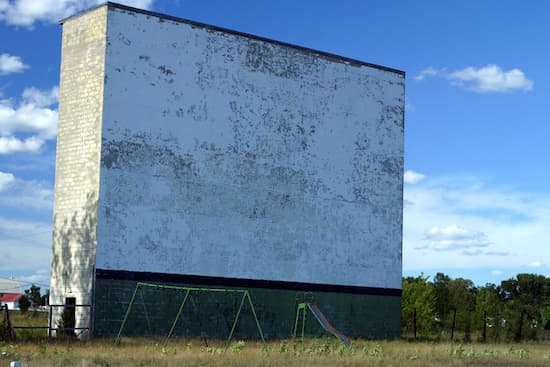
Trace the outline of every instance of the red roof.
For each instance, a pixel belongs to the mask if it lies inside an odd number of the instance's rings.
[[[0,302],[4,303],[11,302],[15,302],[19,300],[23,295],[24,294],[14,293],[5,293],[1,294],[0,292]]]

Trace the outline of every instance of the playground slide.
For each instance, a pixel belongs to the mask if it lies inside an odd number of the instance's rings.
[[[324,329],[331,333],[341,341],[341,343],[349,349],[351,346],[349,341],[345,335],[333,327],[321,311],[316,304],[307,303],[308,306],[312,312]]]

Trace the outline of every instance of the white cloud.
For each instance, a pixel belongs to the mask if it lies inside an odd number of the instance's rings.
[[[37,152],[47,140],[54,139],[56,135],[57,125],[57,109],[51,107],[57,103],[59,91],[57,86],[50,90],[44,91],[34,88],[29,88],[25,89],[22,95],[21,101],[16,107],[12,99],[4,99],[0,100],[0,154],[9,154],[19,152]],[[20,134],[28,135],[21,138]]]
[[[32,180],[24,180],[16,177],[12,174],[0,172],[0,186],[2,177],[6,177],[6,185],[1,186],[0,195],[0,211],[9,212],[9,209],[27,210],[44,210],[49,213],[52,209],[53,201],[53,187],[48,183]]]
[[[0,137],[0,155],[5,154],[9,154],[21,152],[38,152],[43,145],[45,141],[36,137],[30,137],[25,139],[21,139],[11,136],[6,137]]]
[[[29,66],[23,63],[20,57],[15,56],[5,53],[0,55],[0,75],[3,75],[15,73],[19,73],[28,68]],[[0,9],[1,12],[1,6]]]
[[[491,275],[495,277],[499,277],[503,275],[504,273],[503,271],[499,270],[493,270],[492,272],[491,270]]]
[[[0,192],[3,191],[11,185],[15,179],[14,175],[10,173],[5,173],[0,171]]]
[[[404,183],[409,184],[415,184],[421,181],[425,178],[425,175],[416,172],[411,170],[407,170],[404,174]]]
[[[539,261],[534,261],[526,265],[529,267],[534,268],[538,268],[542,267],[543,264]]]
[[[431,66],[421,71],[418,75],[413,78],[418,81],[423,81],[426,77],[430,77],[437,76],[445,72],[445,69],[436,69]]]
[[[428,230],[426,234],[427,237],[433,240],[437,240],[452,239],[454,240],[459,239],[463,239],[471,237],[475,235],[475,234],[463,228],[461,228],[455,225],[451,225],[443,228],[437,227],[433,227]]]
[[[43,91],[33,87],[28,88],[24,90],[22,96],[27,104],[34,105],[40,107],[45,107],[50,106],[58,102],[59,94],[59,88],[55,85],[51,90],[47,91]]]
[[[528,92],[533,89],[534,82],[526,77],[523,71],[516,68],[506,71],[497,65],[490,64],[483,67],[469,67],[462,69],[448,72],[446,68],[438,69],[431,67],[426,68],[413,78],[417,81],[421,81],[429,77],[441,77],[449,80],[452,85],[458,86],[480,93],[500,93],[516,91]]]
[[[0,2],[0,19],[11,25],[17,25],[21,26],[32,27],[35,22],[44,22],[55,23],[64,18],[89,8],[106,2],[102,0],[42,0],[38,1],[34,0],[18,0],[10,1],[4,0]],[[126,5],[144,9],[150,9],[154,0],[122,0],[118,2]]]
[[[534,82],[526,78],[524,73],[518,69],[514,69],[505,71],[500,67],[496,65],[488,65],[480,68],[470,67],[450,73],[448,77],[453,83],[467,88],[480,93],[499,92],[508,92],[517,90],[526,92],[531,90]]]
[[[464,249],[463,254],[470,256],[480,254],[482,251],[470,249],[481,248],[489,246],[490,244],[485,233],[465,229],[456,225],[451,225],[444,227],[433,227],[426,231],[425,236],[426,244],[417,247],[417,249],[428,249],[436,251],[450,251]]]
[[[407,185],[404,189],[404,198],[409,204],[404,207],[403,242],[404,271],[439,269],[444,268],[491,268],[495,269],[520,268],[533,263],[532,254],[536,253],[539,258],[550,258],[550,248],[547,244],[550,237],[550,194],[524,192],[505,187],[493,186],[482,180],[472,177],[432,177],[421,185]]]

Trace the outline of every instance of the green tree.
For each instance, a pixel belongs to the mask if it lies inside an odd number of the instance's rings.
[[[435,301],[435,305],[436,317],[441,329],[444,328],[451,312],[450,296],[449,291],[449,284],[451,281],[450,277],[444,274],[439,272],[435,276],[433,280],[433,286]]]
[[[64,308],[61,314],[61,318],[58,321],[57,327],[61,329],[66,329],[64,330],[58,330],[57,333],[58,336],[64,338],[74,338],[76,334],[73,328],[74,328],[76,323],[75,316],[75,307],[64,307]]]
[[[490,340],[497,341],[501,336],[503,320],[503,312],[504,302],[501,289],[500,287],[493,284],[489,283],[484,286],[479,288],[478,291],[476,301],[476,311],[474,317],[474,324],[477,330],[483,330],[483,324],[486,323],[486,337]],[[486,320],[483,320],[484,316],[486,316]]]
[[[28,310],[31,304],[31,303],[27,295],[23,295],[19,300],[19,308],[22,313],[26,313]]]
[[[550,330],[550,306],[545,306],[541,311],[541,316],[543,324],[542,327],[545,330]]]
[[[472,315],[476,308],[476,301],[477,289],[471,280],[462,278],[451,279],[449,283],[449,298],[451,307],[456,311],[456,326],[455,330],[464,332],[464,340],[469,341],[471,337]]]
[[[30,301],[32,306],[38,306],[42,305],[42,301],[40,291],[40,287],[39,287],[34,284],[32,284],[30,288],[26,290],[25,289],[25,293],[28,297]]]
[[[519,274],[514,278],[503,281],[501,284],[505,304],[504,311],[506,322],[507,337],[516,341],[520,341],[525,338],[530,339],[536,339],[538,332],[544,327],[542,315],[543,310],[550,305],[549,280],[545,277],[541,275],[531,274]]]
[[[402,329],[404,333],[412,333],[414,328],[414,317],[416,312],[416,322],[418,334],[429,336],[434,331],[436,322],[435,319],[435,298],[432,283],[428,282],[429,277],[421,275],[417,277],[408,277],[403,279],[402,294]]]

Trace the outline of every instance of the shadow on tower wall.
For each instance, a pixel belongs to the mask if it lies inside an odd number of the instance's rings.
[[[77,305],[91,305],[93,301],[93,288],[97,239],[97,213],[98,203],[97,192],[87,192],[85,201],[81,208],[67,215],[63,215],[62,210],[57,210],[54,216],[53,247],[51,270],[51,277],[50,304],[58,305],[67,303],[67,299],[74,297]],[[80,328],[91,327],[91,307],[76,307],[75,318],[75,327]],[[54,306],[51,327],[58,327],[62,325],[61,316],[64,308]],[[88,337],[91,330],[81,330],[77,333],[82,337]]]

